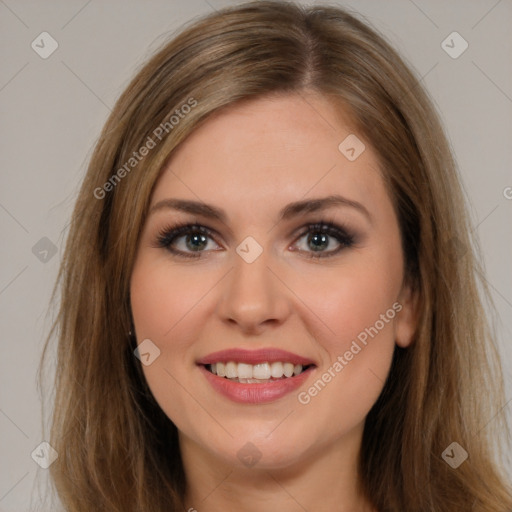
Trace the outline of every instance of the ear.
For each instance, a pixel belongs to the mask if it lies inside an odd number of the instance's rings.
[[[401,347],[404,348],[408,347],[413,341],[414,335],[417,327],[419,314],[419,293],[411,285],[404,283],[401,291],[398,297],[397,302],[402,306],[395,318],[394,328],[396,344]]]

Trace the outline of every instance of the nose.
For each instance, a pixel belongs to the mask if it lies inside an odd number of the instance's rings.
[[[254,262],[248,263],[235,252],[234,259],[234,267],[226,278],[222,292],[222,296],[218,303],[217,313],[223,321],[235,325],[244,333],[258,334],[270,326],[276,327],[282,324],[289,315],[291,308],[290,291],[283,283],[283,279],[279,277],[279,273],[264,251]]]

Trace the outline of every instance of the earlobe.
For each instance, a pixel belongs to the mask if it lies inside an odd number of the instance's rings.
[[[412,286],[408,285],[404,285],[398,298],[398,302],[402,307],[395,317],[395,322],[394,326],[395,332],[395,338],[396,344],[402,348],[405,348],[411,345],[413,341],[417,326],[419,313],[419,294],[417,290],[414,290]]]

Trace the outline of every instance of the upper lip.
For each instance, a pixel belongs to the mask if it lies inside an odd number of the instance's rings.
[[[222,362],[226,363],[231,361],[244,363],[253,365],[268,362],[289,362],[295,365],[300,364],[304,366],[311,365],[315,365],[314,361],[296,354],[283,350],[275,348],[264,348],[255,350],[241,349],[236,348],[224,350],[212,353],[198,360],[196,364],[204,365]]]

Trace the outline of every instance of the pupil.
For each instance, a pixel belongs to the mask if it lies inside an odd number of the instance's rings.
[[[327,240],[327,236],[324,234],[316,234],[310,237],[310,241],[316,240],[317,241],[321,241],[319,242],[323,245],[314,245],[313,248],[315,250],[321,249],[326,247],[329,244],[325,241]]]
[[[202,234],[195,234],[188,237],[187,238],[187,244],[188,248],[192,250],[196,250],[202,248],[205,244],[206,246],[206,236]],[[189,244],[188,241],[198,241],[203,244],[201,245],[203,246],[193,245],[193,242]]]

